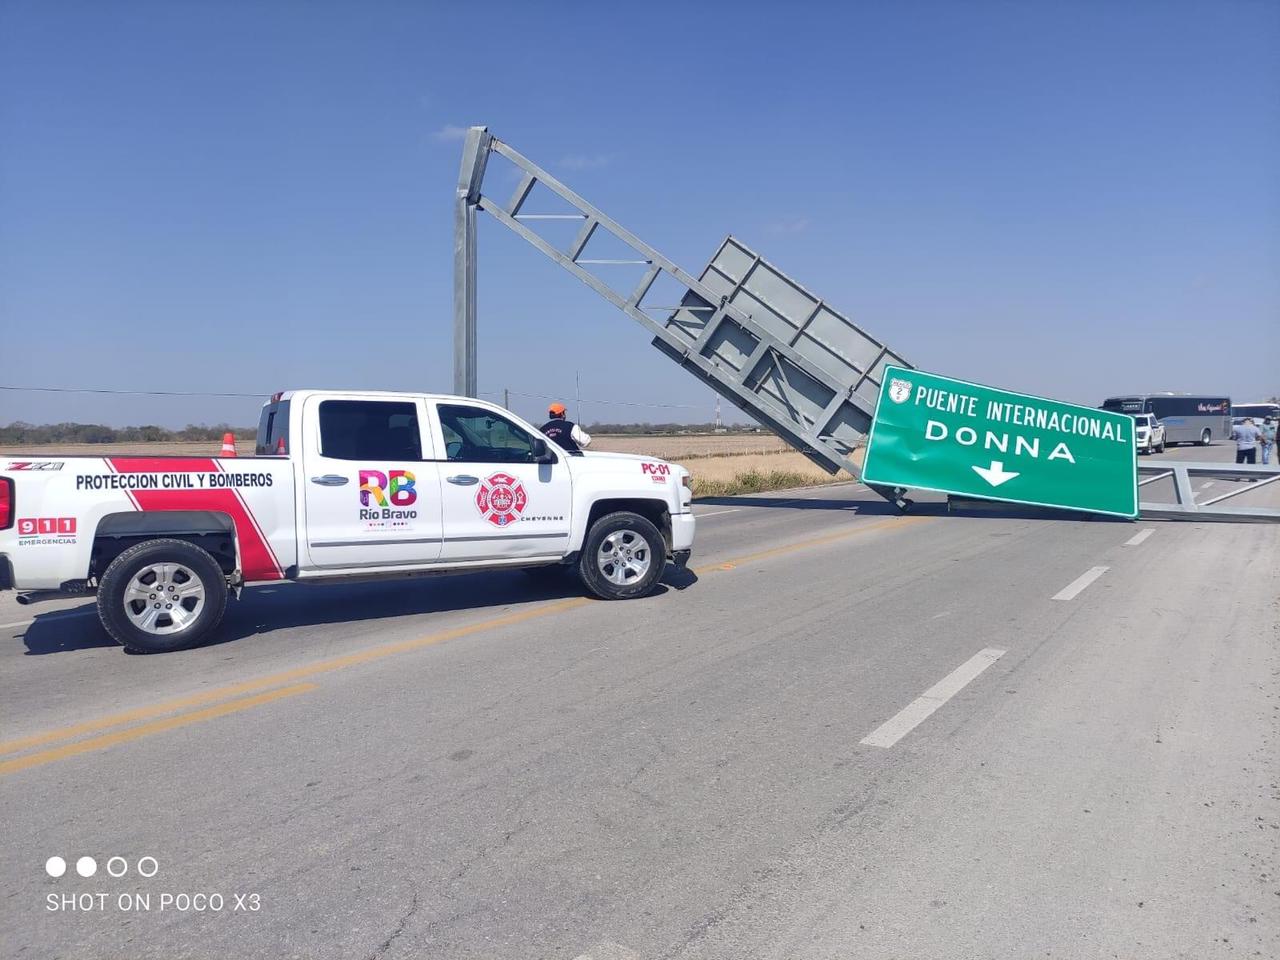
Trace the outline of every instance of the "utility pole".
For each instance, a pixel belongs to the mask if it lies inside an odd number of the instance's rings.
[[[508,388],[504,387],[503,392],[503,405],[504,409],[510,410],[509,397],[509,393]]]
[[[575,421],[581,424],[580,378],[580,372],[575,370]]]

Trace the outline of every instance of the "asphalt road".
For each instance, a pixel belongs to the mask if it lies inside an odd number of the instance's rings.
[[[4,792],[2,954],[22,958],[637,958],[1274,957],[1279,955],[1280,729],[1280,527],[1265,525],[1109,521],[948,512],[934,501],[901,518],[858,485],[703,503],[693,571],[646,600],[614,605],[583,600],[572,582],[546,588],[517,573],[322,588],[286,586],[251,591],[229,611],[223,642],[187,653],[139,658],[109,644],[83,600],[24,608],[0,600],[0,779]],[[1171,451],[1166,458],[1227,457],[1217,448]],[[180,895],[221,895],[201,913]],[[71,864],[60,879],[45,872],[52,855]],[[77,876],[79,857],[95,857],[97,874]]]

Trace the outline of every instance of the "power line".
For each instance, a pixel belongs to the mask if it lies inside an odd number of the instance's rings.
[[[109,395],[186,397],[206,397],[263,399],[268,393],[253,393],[186,391],[136,390],[95,388],[35,387],[29,386],[0,385],[0,390],[13,392],[74,393]],[[696,405],[686,404],[633,402],[583,398],[583,403],[630,407],[672,409],[702,409]],[[560,398],[555,396],[510,390],[509,395],[528,398],[552,400]],[[493,391],[481,391],[482,395],[496,397],[500,394]]]
[[[646,408],[689,409],[703,409],[697,405],[687,404],[656,403],[634,402],[592,399],[593,398],[581,398],[581,403]],[[509,395],[514,396],[537,399],[555,400],[562,399],[558,396],[530,393],[513,390],[509,390]],[[489,391],[480,391],[487,396],[498,396],[497,392]]]
[[[186,391],[129,390],[92,388],[33,387],[0,385],[0,390],[18,392],[73,393],[103,394],[110,395],[164,396],[179,397],[223,397],[261,399],[268,394],[258,393],[206,392]]]

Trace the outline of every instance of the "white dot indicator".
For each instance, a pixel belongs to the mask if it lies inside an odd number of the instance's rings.
[[[46,862],[45,867],[47,874],[51,877],[57,878],[63,876],[67,867],[66,861],[61,856],[52,856]]]
[[[154,857],[148,856],[141,857],[137,864],[137,869],[142,876],[149,878],[154,876],[158,871],[158,863]],[[144,865],[149,863],[149,869]]]
[[[83,856],[77,860],[76,867],[76,871],[81,877],[88,878],[93,876],[97,870],[97,862],[92,856]]]
[[[127,873],[128,865],[126,860],[119,856],[112,856],[107,862],[106,867],[108,874],[114,878],[118,878],[123,876]]]

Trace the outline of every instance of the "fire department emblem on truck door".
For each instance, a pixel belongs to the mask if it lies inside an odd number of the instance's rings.
[[[516,477],[503,473],[496,473],[481,481],[475,500],[481,515],[493,525],[503,527],[517,520],[528,504],[527,495],[522,483]]]

